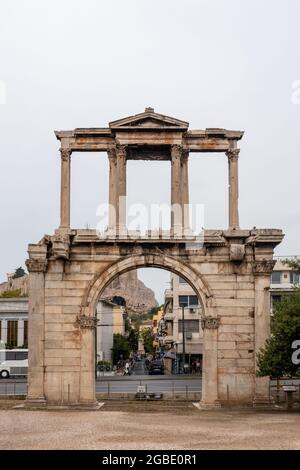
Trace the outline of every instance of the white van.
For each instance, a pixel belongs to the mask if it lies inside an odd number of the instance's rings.
[[[11,350],[0,349],[0,378],[8,378],[11,376],[27,376],[28,370],[28,349],[9,349]]]

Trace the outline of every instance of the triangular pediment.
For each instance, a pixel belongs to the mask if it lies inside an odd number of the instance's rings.
[[[146,108],[145,112],[131,116],[126,117],[109,123],[109,127],[112,129],[132,128],[140,128],[149,129],[162,128],[179,129],[188,129],[189,123],[172,117],[163,115],[155,112],[153,108]]]

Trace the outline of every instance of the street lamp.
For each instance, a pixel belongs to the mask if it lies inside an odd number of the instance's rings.
[[[185,371],[185,322],[185,306],[189,305],[188,304],[184,302],[180,302],[179,306],[180,305],[182,309],[182,352],[183,370],[183,374]]]

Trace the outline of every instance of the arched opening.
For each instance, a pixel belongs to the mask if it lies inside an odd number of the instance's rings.
[[[171,258],[152,255],[138,255],[127,258],[111,265],[94,276],[82,305],[83,314],[91,317],[96,316],[98,324],[95,329],[94,347],[89,352],[94,355],[96,397],[101,397],[116,393],[120,394],[137,392],[138,386],[142,386],[149,393],[163,393],[165,397],[180,393],[193,399],[200,399],[202,384],[203,345],[204,337],[200,321],[205,314],[207,298],[210,297],[209,289],[192,267]],[[124,292],[118,292],[117,286],[119,278],[142,268],[154,268],[165,271],[169,277],[169,288],[165,289],[163,301],[161,299],[152,315],[144,316],[142,322],[132,321],[132,317],[126,310],[126,301],[122,304]],[[122,336],[128,345],[128,333],[133,337],[136,332],[136,346],[124,352],[119,344]],[[149,375],[155,375],[154,380],[149,381]],[[127,322],[121,317],[125,311]],[[128,382],[128,373],[132,376]],[[149,338],[152,343],[149,349]]]

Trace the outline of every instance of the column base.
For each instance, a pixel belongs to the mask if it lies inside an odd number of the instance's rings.
[[[253,408],[256,409],[270,409],[275,407],[275,402],[273,398],[269,397],[255,397],[253,401]]]
[[[45,408],[46,406],[46,401],[44,397],[38,397],[36,398],[26,398],[24,405],[25,408],[32,409],[30,408],[34,409]]]
[[[70,404],[47,403],[45,399],[27,399],[25,402],[23,407],[26,409],[36,409],[59,410],[83,410],[90,411],[99,410],[104,404],[97,401],[93,402],[86,402]]]
[[[214,401],[216,402],[208,403],[198,402],[193,404],[198,410],[202,411],[206,411],[217,410],[221,409],[221,403],[218,401]]]
[[[100,403],[97,401],[89,403],[82,402],[84,403],[66,404],[48,404],[46,405],[47,409],[52,410],[72,410],[95,411],[100,409],[104,404],[105,403]]]

